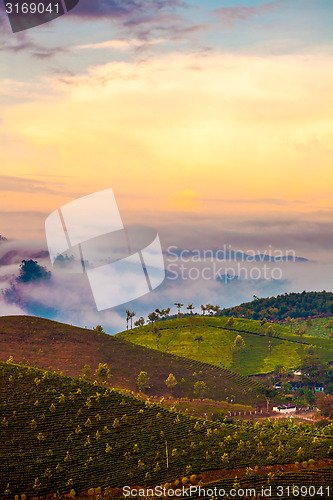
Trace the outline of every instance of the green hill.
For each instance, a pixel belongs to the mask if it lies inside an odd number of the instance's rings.
[[[157,322],[155,326],[159,329],[160,339],[154,331],[152,325],[148,325],[120,333],[116,337],[126,340],[135,344],[157,349],[158,345],[161,352],[166,352],[218,366],[222,366],[244,375],[250,375],[262,373],[268,373],[274,370],[276,366],[284,366],[290,368],[297,368],[300,364],[305,345],[313,345],[320,359],[326,362],[333,360],[333,341],[324,338],[304,337],[290,333],[290,329],[283,325],[266,323],[263,325],[258,321],[241,318],[236,318],[231,326],[227,326],[228,318],[224,317],[203,317],[189,316],[186,318],[182,318]],[[240,334],[245,343],[245,349],[236,352],[233,348],[235,339]],[[273,327],[273,333],[271,337],[265,335],[269,326]],[[195,340],[199,336],[203,340]]]
[[[332,316],[333,312],[333,293],[324,291],[320,292],[307,292],[303,291],[302,293],[292,293],[280,295],[276,297],[258,298],[250,302],[241,304],[231,308],[223,309],[220,314],[224,316],[229,316],[250,318],[258,320],[264,318],[270,321],[282,321],[289,316],[292,318],[299,318]]]
[[[111,497],[120,496],[123,485],[138,485],[145,486],[169,484],[184,479],[183,484],[195,484],[202,478],[210,482],[211,474],[204,475],[205,471],[223,470],[221,474],[235,476],[243,473],[241,469],[293,463],[299,461],[327,459],[333,455],[333,423],[322,429],[310,425],[304,426],[296,425],[291,422],[241,423],[236,424],[218,423],[191,418],[183,414],[167,410],[161,406],[77,379],[29,367],[0,362],[0,469],[0,497],[10,499],[20,495],[37,498],[70,495],[73,499],[77,493],[94,494],[99,498],[101,494]]]
[[[134,344],[109,335],[40,318],[25,316],[0,317],[0,360],[5,361],[12,356],[15,362],[28,363],[39,368],[58,370],[67,375],[79,377],[85,364],[90,365],[93,374],[100,363],[107,363],[111,371],[110,386],[138,392],[137,377],[141,371],[146,371],[150,379],[149,386],[145,392],[150,396],[182,398],[190,398],[197,397],[194,391],[194,383],[201,381],[207,385],[203,397],[218,401],[232,401],[237,404],[255,405],[263,399],[257,390],[260,385],[243,376],[198,360],[191,360],[179,357],[171,353],[161,352]],[[169,390],[165,382],[171,372],[176,378],[178,384]]]
[[[306,342],[308,337],[318,337],[328,339],[330,338],[330,333],[333,333],[333,328],[330,327],[332,320],[333,322],[333,317],[327,317],[323,318],[315,318],[311,319],[310,326],[306,320],[297,320],[297,325],[295,326],[302,328],[307,328],[303,338]]]

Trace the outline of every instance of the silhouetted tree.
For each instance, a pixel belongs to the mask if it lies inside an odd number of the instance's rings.
[[[145,321],[146,320],[142,317],[141,317],[136,321],[135,321],[134,325],[140,327],[144,325]]]
[[[136,314],[134,311],[132,312],[130,312],[129,316],[131,323],[131,330],[133,326],[133,318]]]
[[[178,312],[177,313],[177,317],[180,317],[180,313],[181,307],[185,304],[178,302],[180,303],[174,303],[174,304],[177,308]]]
[[[51,272],[47,271],[45,267],[39,265],[38,262],[31,259],[27,260],[22,260],[22,263],[20,265],[20,273],[16,280],[19,283],[26,283],[34,281],[45,280],[49,280],[51,277]]]
[[[155,322],[159,319],[159,318],[158,314],[155,312],[153,312],[148,315],[149,322],[150,321],[153,327],[154,323]]]
[[[98,333],[105,333],[105,331],[104,331],[102,326],[101,325],[97,325],[97,326],[93,328],[93,332],[94,331]]]
[[[190,314],[193,315],[193,310],[196,308],[192,305],[194,304],[190,304],[187,306],[187,310],[189,310]]]

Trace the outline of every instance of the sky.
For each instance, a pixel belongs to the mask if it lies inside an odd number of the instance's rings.
[[[331,22],[333,6],[332,0],[230,0],[186,1],[174,0],[100,1],[80,0],[79,5],[68,14],[42,26],[13,34],[4,10],[0,14],[0,98],[1,102],[0,145],[1,234],[10,239],[24,241],[26,246],[36,241],[45,249],[45,219],[54,210],[79,197],[108,188],[113,189],[124,224],[144,224],[154,227],[159,232],[164,252],[170,244],[182,248],[219,248],[223,243],[242,250],[293,249],[298,255],[314,261],[331,262],[333,253],[332,223],[333,139],[333,59]],[[323,286],[333,274],[318,269]]]

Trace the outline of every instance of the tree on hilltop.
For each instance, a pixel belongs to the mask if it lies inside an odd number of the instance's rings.
[[[97,326],[93,328],[93,332],[94,331],[98,333],[105,333],[105,332],[102,326],[101,325],[97,325]]]
[[[142,317],[141,317],[136,321],[135,320],[134,325],[138,327],[140,327],[144,325],[145,323],[145,319]]]
[[[178,312],[177,310],[177,317],[179,318],[181,313],[180,311],[182,306],[185,304],[179,302],[178,303],[174,303],[174,304],[177,308]]]
[[[149,322],[150,321],[152,325],[152,328],[154,324],[159,318],[158,314],[155,312],[153,312],[148,315]]]

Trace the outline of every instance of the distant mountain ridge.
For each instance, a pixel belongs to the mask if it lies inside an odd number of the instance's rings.
[[[168,251],[164,254],[168,257],[175,257],[194,260],[196,259],[206,261],[210,259],[214,259],[222,261],[235,261],[258,262],[309,262],[308,259],[294,255],[283,254],[278,251],[276,256],[272,251],[261,253],[254,251],[249,253],[227,249],[225,244],[223,249],[197,250],[192,250],[177,248],[174,250],[170,250],[174,247],[169,247]]]

